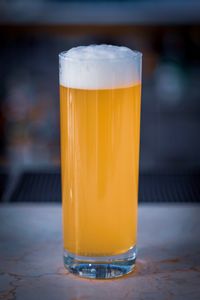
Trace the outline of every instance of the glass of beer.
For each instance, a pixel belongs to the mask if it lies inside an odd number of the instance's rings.
[[[76,47],[64,52],[59,55],[60,71],[60,106],[61,128],[61,157],[62,191],[63,231],[64,245],[64,264],[69,271],[80,276],[90,278],[115,278],[131,272],[134,267],[136,258],[137,214],[138,200],[138,182],[140,126],[141,86],[141,68],[142,54],[125,47],[106,45],[92,45]]]

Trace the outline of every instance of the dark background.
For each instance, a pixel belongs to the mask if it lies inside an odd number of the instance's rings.
[[[2,202],[39,201],[60,201],[60,164],[59,131],[58,53],[75,46],[104,43],[127,46],[143,52],[143,78],[142,101],[140,179],[140,201],[200,202],[200,36],[200,1],[152,1],[71,1],[0,1],[0,198]]]

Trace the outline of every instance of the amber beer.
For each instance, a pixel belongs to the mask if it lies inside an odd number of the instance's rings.
[[[140,125],[140,95],[141,91],[140,72],[141,54],[124,47],[102,45],[74,48],[67,52],[61,53],[60,58],[60,104],[61,126],[61,157],[62,179],[63,228],[64,244],[64,261],[67,268],[72,272],[85,277],[96,278],[106,278],[119,276],[129,272],[133,269],[136,256],[138,190],[139,145]]]

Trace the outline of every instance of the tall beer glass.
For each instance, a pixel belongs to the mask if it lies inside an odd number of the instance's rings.
[[[136,256],[137,211],[138,201],[138,176],[139,154],[141,79],[141,66],[142,54],[124,47],[105,45],[92,45],[90,46],[73,48],[59,55],[60,63],[60,103],[61,125],[61,153],[62,187],[63,233],[64,241],[64,264],[69,271],[82,277],[97,278],[110,278],[117,277],[130,272],[134,267]]]

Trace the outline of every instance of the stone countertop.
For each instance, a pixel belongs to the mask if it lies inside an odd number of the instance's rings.
[[[109,299],[154,300],[158,299],[167,300],[200,299],[200,206],[182,205],[140,205],[139,210],[139,222],[138,245],[139,250],[137,264],[135,271],[128,275],[114,280],[103,280],[81,279],[67,272],[63,267],[62,254],[61,213],[61,206],[46,204],[19,205],[0,205],[0,299],[9,300],[83,300],[105,300]]]

